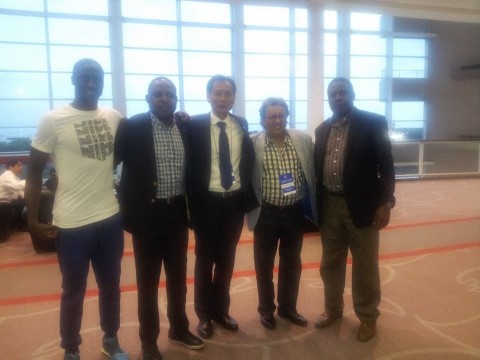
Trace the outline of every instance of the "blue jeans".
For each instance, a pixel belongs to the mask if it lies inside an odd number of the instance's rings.
[[[56,246],[62,278],[62,290],[60,313],[60,325],[61,347],[68,350],[77,348],[81,341],[80,331],[83,312],[83,305],[86,289],[90,263],[91,262],[99,290],[99,301],[100,325],[106,336],[115,336],[120,326],[120,285],[121,263],[124,247],[123,231],[119,214],[117,214],[104,220],[76,228],[68,229],[59,229]]]

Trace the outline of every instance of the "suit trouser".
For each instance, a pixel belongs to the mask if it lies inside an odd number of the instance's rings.
[[[259,219],[254,230],[254,255],[259,301],[258,312],[263,315],[272,314],[276,309],[274,301],[275,296],[273,280],[273,271],[276,252],[279,245],[278,304],[278,311],[285,314],[298,312],[296,308],[301,272],[301,252],[303,241],[303,212],[301,202],[292,206],[280,207],[263,203]]]
[[[99,290],[99,301],[100,325],[106,336],[115,336],[120,326],[120,288],[121,260],[123,255],[124,245],[123,230],[121,224],[120,216],[117,214],[107,219],[77,228],[67,229],[59,229],[56,246],[62,278],[62,291],[60,311],[60,322],[61,346],[67,350],[76,348],[81,342],[80,330],[83,313],[83,305],[86,288],[90,262],[94,271]]]
[[[352,294],[355,313],[360,320],[376,320],[380,314],[378,308],[381,296],[378,258],[379,238],[379,232],[371,226],[360,228],[355,227],[349,214],[345,198],[324,192],[322,207],[322,222],[320,230],[323,250],[320,272],[324,283],[325,311],[339,316],[343,311],[343,295],[345,284],[347,257],[349,249],[352,255]]]
[[[242,196],[238,190],[235,195],[225,198],[210,193],[205,200],[203,213],[197,214],[194,229],[196,240],[195,251],[196,255],[195,270],[195,308],[198,318],[202,321],[229,314],[230,300],[229,290],[234,267],[236,248],[242,231],[244,219]]]
[[[170,324],[170,330],[174,336],[179,335],[188,330],[189,323],[185,310],[186,295],[187,291],[186,280],[188,236],[188,224],[185,199],[182,197],[173,204],[155,204],[152,224],[146,228],[146,233],[133,233],[133,240],[138,292],[138,300],[139,334],[142,344],[156,344],[160,332],[158,302],[158,290],[162,264],[163,263],[166,275],[167,314]]]

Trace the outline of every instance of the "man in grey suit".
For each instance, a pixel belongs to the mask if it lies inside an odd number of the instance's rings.
[[[313,157],[313,142],[309,135],[299,130],[287,129],[288,106],[282,98],[268,98],[263,103],[260,109],[261,124],[266,130],[252,136],[256,158],[253,176],[253,186],[258,201],[261,205],[247,214],[249,229],[254,231],[254,257],[259,298],[260,322],[266,329],[275,328],[275,319],[273,314],[276,309],[274,298],[273,271],[275,256],[278,245],[280,258],[278,285],[278,315],[299,326],[307,326],[307,320],[297,312],[297,299],[302,266],[300,257],[303,241],[304,212],[308,212],[312,219],[316,219],[315,187],[315,177]]]

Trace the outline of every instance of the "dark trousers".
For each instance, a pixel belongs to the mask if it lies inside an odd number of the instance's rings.
[[[276,252],[279,246],[278,304],[278,311],[285,314],[297,312],[296,306],[302,265],[301,260],[301,252],[303,241],[303,212],[301,203],[286,207],[278,207],[263,203],[259,219],[254,229],[254,257],[259,301],[258,312],[263,315],[272,314],[276,309],[274,301],[275,296],[273,280],[273,271]]]
[[[360,320],[374,320],[378,318],[379,314],[378,306],[381,298],[378,257],[379,241],[379,232],[371,226],[363,228],[357,228],[353,223],[348,210],[345,198],[325,193],[323,199],[322,209],[323,219],[320,230],[323,250],[320,272],[324,283],[325,311],[339,315],[343,312],[343,295],[345,283],[348,249],[352,255],[352,294],[355,313]]]
[[[146,229],[145,233],[133,233],[133,240],[138,292],[138,315],[140,326],[139,334],[142,344],[156,344],[160,332],[158,302],[158,290],[162,264],[163,263],[166,276],[167,314],[170,324],[170,330],[174,335],[184,333],[188,328],[189,324],[185,309],[186,295],[187,291],[186,282],[187,253],[188,241],[188,225],[185,199],[180,196],[180,200],[170,204],[156,204],[154,210],[153,223]]]
[[[230,300],[229,290],[234,267],[236,248],[242,231],[244,215],[241,195],[238,194],[228,198],[223,198],[212,195],[207,197],[203,214],[198,214],[197,221],[194,226],[196,241],[195,251],[196,255],[195,270],[195,310],[198,317],[201,321],[229,314]]]
[[[26,217],[23,216],[23,212],[25,208],[25,200],[22,198],[18,198],[11,201],[12,206],[14,210],[13,211],[12,227],[16,230],[21,230],[23,231],[27,224],[26,223]]]
[[[62,276],[62,291],[60,311],[60,323],[61,347],[67,349],[73,349],[81,343],[80,331],[83,312],[83,305],[86,288],[90,262],[94,272],[99,291],[99,301],[100,325],[106,336],[115,336],[120,326],[120,288],[121,260],[123,255],[124,245],[123,231],[120,218],[118,214],[107,219],[81,227],[69,229],[59,229],[56,244],[59,263]]]

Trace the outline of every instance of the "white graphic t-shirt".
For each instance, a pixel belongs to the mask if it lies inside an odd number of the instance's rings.
[[[116,110],[105,108],[99,108],[93,111],[81,111],[67,104],[48,112],[40,121],[32,146],[38,150],[46,153],[50,153],[58,174],[59,182],[55,198],[53,224],[61,228],[75,228],[105,219],[119,212],[118,202],[114,194],[113,163],[114,138],[121,116]]]

